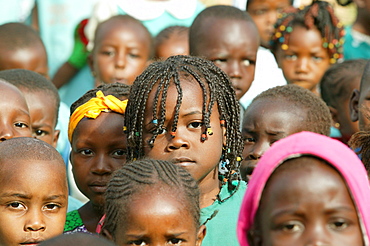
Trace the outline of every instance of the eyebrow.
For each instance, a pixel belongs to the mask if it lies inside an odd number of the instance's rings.
[[[15,193],[2,193],[0,197],[4,198],[8,197],[12,197],[24,199],[29,199],[27,200],[31,199],[31,197],[25,194]],[[60,198],[65,199],[66,199],[66,196],[64,195],[50,195],[52,196],[45,197],[44,200],[55,200]]]
[[[203,113],[198,110],[194,110],[196,111],[192,111],[181,116],[189,116],[198,114],[202,114]]]

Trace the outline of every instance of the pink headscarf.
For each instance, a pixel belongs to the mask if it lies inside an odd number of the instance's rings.
[[[287,137],[273,144],[271,148],[265,152],[254,171],[248,186],[241,208],[238,222],[237,231],[239,242],[241,246],[249,246],[247,238],[247,234],[254,222],[255,216],[258,209],[262,193],[266,183],[275,169],[287,159],[295,158],[301,155],[310,155],[318,157],[330,163],[341,175],[345,181],[356,206],[364,241],[364,245],[369,246],[370,220],[370,189],[368,177],[364,166],[354,152],[345,145],[338,141],[325,136],[310,132],[301,132]]]

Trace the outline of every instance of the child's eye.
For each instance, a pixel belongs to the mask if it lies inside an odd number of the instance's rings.
[[[137,54],[130,53],[129,56],[132,58],[138,58],[141,57]]]
[[[38,137],[42,137],[49,134],[47,133],[49,132],[39,129],[38,129],[34,131],[35,136]]]
[[[51,203],[52,204],[48,204],[44,206],[44,210],[56,210],[61,207],[61,206],[57,204]]]
[[[299,222],[293,221],[294,222],[289,222],[280,226],[280,229],[285,232],[292,233],[299,232],[297,231],[302,231],[304,229],[304,225],[303,224]]]
[[[251,137],[243,137],[244,144],[245,143],[253,143],[257,141],[253,138]]]
[[[21,209],[25,209],[25,207],[22,203],[18,202],[12,202],[7,205],[9,208],[20,210]]]
[[[128,153],[124,150],[117,150],[113,152],[113,156],[123,156],[127,154]]]
[[[297,56],[295,55],[289,55],[287,53],[284,57],[286,58],[284,59],[291,60],[297,60]]]
[[[189,124],[189,128],[192,128],[197,129],[203,126],[203,122],[193,122]]]
[[[146,245],[146,242],[142,240],[135,240],[137,241],[132,241],[128,244],[135,245],[142,245],[140,246]]]
[[[344,221],[339,220],[337,221],[331,222],[329,225],[329,227],[335,230],[342,230],[346,229],[349,225],[346,221],[342,220]]]
[[[213,59],[212,62],[216,64],[220,64],[228,62],[227,61],[227,59],[225,58],[220,58],[218,59]]]
[[[254,11],[252,11],[252,14],[257,15],[264,15],[267,11],[267,9],[258,9]]]
[[[18,122],[14,124],[16,127],[23,128],[28,128],[28,125],[24,123],[20,122]]]
[[[93,155],[93,151],[89,149],[83,149],[85,150],[80,150],[79,153],[81,153],[83,155],[88,156],[92,156]]]
[[[157,132],[158,135],[165,134],[167,132],[166,128],[161,128],[159,129],[158,130],[158,134]]]
[[[244,60],[243,61],[243,65],[246,66],[250,66],[252,62],[250,60],[246,59]]]
[[[116,54],[115,53],[114,51],[102,51],[101,53],[104,55],[111,57],[112,57]]]
[[[180,244],[184,241],[182,239],[174,238],[169,240],[169,244]]]
[[[322,57],[314,56],[312,58],[315,62],[319,62],[323,60],[323,58]]]

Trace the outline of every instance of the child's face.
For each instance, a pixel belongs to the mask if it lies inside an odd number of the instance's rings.
[[[307,29],[301,26],[294,26],[289,38],[288,49],[284,50],[279,47],[275,55],[279,66],[282,70],[285,78],[289,84],[295,84],[317,93],[317,85],[320,81],[323,75],[330,65],[330,57],[328,51],[323,46],[323,42],[320,33],[317,29]]]
[[[176,33],[172,35],[166,40],[156,47],[156,57],[163,59],[166,59],[171,56],[178,55],[189,55],[189,47],[188,36],[184,34],[180,35]]]
[[[21,92],[14,86],[10,84],[0,81],[0,138],[0,142],[16,137],[32,137],[31,124],[29,110],[25,99]]]
[[[66,178],[65,167],[59,163],[49,163],[54,161],[26,160],[12,160],[2,162],[0,183],[1,187],[0,198],[0,245],[34,245],[38,242],[57,236],[63,232],[67,209],[68,193]]]
[[[274,24],[276,23],[278,14],[282,12],[285,8],[291,5],[289,0],[253,0],[248,2],[248,7],[247,11],[253,19],[258,29],[261,40],[261,45],[265,47],[269,47],[269,42],[274,31]]]
[[[198,56],[203,56],[207,59],[212,61],[227,74],[230,78],[238,100],[247,92],[254,78],[256,60],[259,43],[258,33],[253,23],[250,22],[225,19],[210,18],[205,20],[208,24],[204,24],[207,31],[207,33],[197,49],[199,51]]]
[[[260,233],[263,245],[271,245],[276,246],[281,245],[288,246],[292,245],[296,246],[305,245],[334,245],[338,246],[345,245],[363,245],[362,235],[356,209],[345,183],[338,172],[322,161],[312,158],[303,157],[289,161],[292,163],[303,162],[296,168],[290,167],[290,169],[284,170],[274,174],[270,178],[263,192],[257,217],[255,221],[259,221],[261,227],[256,229]]]
[[[17,69],[24,69],[33,71],[40,74],[45,77],[49,79],[48,71],[48,67],[47,56],[44,48],[40,45],[35,45],[31,47],[15,50],[10,50],[0,46],[1,57],[0,58],[0,70]]]
[[[158,190],[152,190],[140,193],[134,196],[129,206],[126,216],[127,223],[118,223],[115,235],[115,243],[120,246],[129,245],[194,245],[200,246],[206,231],[203,225],[198,231],[197,226],[198,222],[194,222],[194,217],[184,203],[184,201],[179,200],[174,190],[172,193],[158,193]]]
[[[202,110],[203,102],[203,96],[202,91],[198,83],[192,80],[185,80],[180,77],[183,96],[181,107],[180,107],[176,133],[173,139],[170,134],[172,127],[173,118],[178,94],[175,86],[171,84],[168,90],[168,94],[166,100],[165,131],[156,137],[153,148],[148,145],[148,142],[152,136],[154,125],[152,121],[153,114],[152,107],[156,90],[156,85],[149,95],[148,102],[146,106],[144,122],[143,137],[144,152],[146,156],[155,159],[170,161],[185,168],[192,175],[194,179],[201,183],[202,181],[206,183],[210,180],[214,181],[214,174],[217,178],[218,165],[222,152],[223,145],[226,140],[224,135],[226,130],[220,126],[220,118],[217,105],[214,105],[210,119],[213,135],[208,135],[208,140],[201,142],[201,136],[204,131]],[[161,116],[157,115],[158,119]]]
[[[102,112],[96,119],[91,119],[83,118],[78,124],[72,136],[72,147],[71,156],[72,169],[77,186],[82,193],[89,198],[94,205],[104,205],[104,194],[106,190],[108,181],[109,181],[112,173],[123,165],[126,161],[126,152],[127,142],[126,137],[123,131],[124,121],[123,115],[111,112],[107,113]]]
[[[358,121],[359,129],[361,131],[369,131],[370,129],[370,86],[366,85],[368,86],[362,86],[360,90],[355,89],[352,94],[350,104],[351,120],[355,122]]]
[[[90,61],[91,70],[96,73],[96,81],[98,84],[102,83],[111,83],[118,82],[131,85],[135,79],[147,66],[150,54],[150,39],[144,31],[140,31],[138,25],[128,21],[126,25],[121,23],[122,22],[112,21],[103,25],[96,34],[94,48]]]
[[[48,143],[54,147],[56,147],[59,134],[60,130],[55,130],[57,110],[55,106],[54,99],[49,95],[43,92],[32,92],[25,90],[23,92],[27,102],[28,102],[31,119],[32,131],[33,137],[44,141]]]
[[[244,114],[244,119],[242,129],[242,136],[244,140],[243,160],[240,169],[242,179],[249,181],[251,175],[258,162],[265,152],[275,142],[292,134],[305,130],[307,114],[304,109],[295,106],[284,100],[280,100],[263,98],[252,103]]]

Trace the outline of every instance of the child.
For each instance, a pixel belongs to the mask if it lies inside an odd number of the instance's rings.
[[[18,88],[2,79],[0,79],[0,139],[0,143],[6,140],[16,137],[32,137],[31,123],[29,111],[26,100],[21,92]]]
[[[48,78],[48,63],[46,50],[42,41],[37,32],[30,27],[20,23],[7,23],[0,26],[0,50],[1,54],[0,59],[0,70],[5,70],[9,69],[22,68],[36,72]]]
[[[104,194],[109,180],[113,172],[122,166],[126,161],[126,137],[123,130],[124,122],[124,115],[127,101],[121,101],[127,99],[129,91],[129,86],[118,83],[103,85],[95,89],[89,91],[71,106],[71,114],[68,134],[72,149],[70,157],[73,174],[75,180],[78,188],[89,200],[87,203],[77,210],[68,213],[64,231],[68,233],[81,232],[87,232],[94,233],[97,225],[100,219],[103,215],[104,201]]]
[[[60,101],[58,92],[53,83],[41,75],[35,72],[23,69],[11,69],[9,70],[0,71],[0,78],[4,79],[10,83],[18,87],[22,92],[26,99],[31,117],[31,122],[33,137],[37,138],[46,142],[56,148],[60,130],[55,130],[58,118],[58,112]]]
[[[304,132],[295,134],[277,142],[263,156],[250,181],[240,212],[238,224],[238,237],[241,246],[256,245],[337,245],[369,245],[370,221],[370,213],[368,207],[370,203],[370,195],[369,182],[364,168],[361,162],[353,152],[347,146],[340,142],[324,136],[309,132]]]
[[[166,161],[144,159],[127,164],[115,173],[108,185],[106,193],[106,217],[102,229],[102,234],[119,245],[165,245],[169,244],[182,245],[201,245],[203,239],[205,235],[205,225],[199,225],[200,210],[199,207],[199,190],[196,182],[189,173],[179,166],[174,165],[170,162]]]
[[[126,15],[117,15],[99,24],[96,30],[94,42],[94,47],[90,56],[89,57],[89,64],[94,77],[96,86],[101,84],[118,82],[130,85],[140,73],[144,70],[152,56],[152,39],[149,32],[141,22],[130,16]]]
[[[40,140],[31,138],[25,138],[21,137],[8,140],[0,144],[0,182],[1,188],[0,199],[1,207],[0,214],[1,218],[0,229],[0,245],[35,245],[47,239],[58,235],[62,233],[67,209],[68,187],[67,189],[66,172],[64,162],[59,153],[50,145]]]
[[[155,59],[166,59],[171,56],[178,55],[189,55],[189,28],[184,26],[171,26],[164,29],[156,36],[154,41]]]
[[[45,241],[38,245],[41,246],[62,246],[69,245],[88,246],[114,246],[116,245],[107,240],[103,238],[96,237],[96,236],[85,233],[76,233],[72,234],[63,234],[61,235]]]
[[[362,59],[356,60],[349,60],[342,63],[336,64],[329,68],[325,73],[320,82],[320,86],[321,96],[328,106],[330,110],[332,117],[334,127],[341,132],[337,138],[344,143],[347,143],[350,138],[355,132],[359,131],[358,124],[357,122],[351,122],[349,105],[351,94],[354,89],[359,89],[360,85],[360,81],[367,61]]]
[[[331,65],[336,63],[342,56],[343,29],[337,18],[334,14],[333,9],[330,4],[324,1],[313,1],[311,5],[307,6],[301,10],[292,8],[286,9],[278,20],[275,27],[275,31],[271,41],[271,49],[275,56],[278,64],[282,70],[285,78],[289,84],[296,84],[310,90],[319,96],[318,85],[324,73]]]
[[[239,207],[246,185],[239,177],[239,166],[243,146],[239,128],[239,107],[230,81],[225,73],[211,62],[201,58],[186,56],[173,56],[164,61],[152,63],[135,81],[131,90],[126,115],[125,125],[127,129],[128,139],[128,161],[146,156],[154,159],[167,160],[187,169],[200,186],[201,225],[207,221],[207,234],[202,245],[237,245],[235,230],[237,216],[235,212]],[[219,171],[220,161],[222,166]]]
[[[354,150],[361,160],[367,172],[369,178],[370,180],[370,135],[368,131],[359,131],[355,133],[354,133],[347,144]]]
[[[367,61],[361,80],[360,85],[360,90],[355,89],[353,90],[350,101],[350,108],[351,120],[354,122],[358,121],[359,131],[370,131],[370,112],[369,99],[370,91],[370,61]]]
[[[230,78],[238,100],[244,95],[249,88],[254,78],[257,51],[259,46],[260,41],[257,28],[249,14],[231,6],[224,6],[220,5],[206,8],[195,19],[189,31],[190,54],[196,56],[203,57],[213,62],[225,72]]]
[[[275,142],[292,134],[303,131],[309,131],[329,136],[330,132],[331,118],[329,110],[323,101],[319,97],[307,90],[296,85],[286,85],[272,88],[262,93],[255,98],[245,112],[242,128],[242,136],[244,140],[243,161],[240,168],[242,179],[249,181],[251,175],[254,169],[265,152]]]

